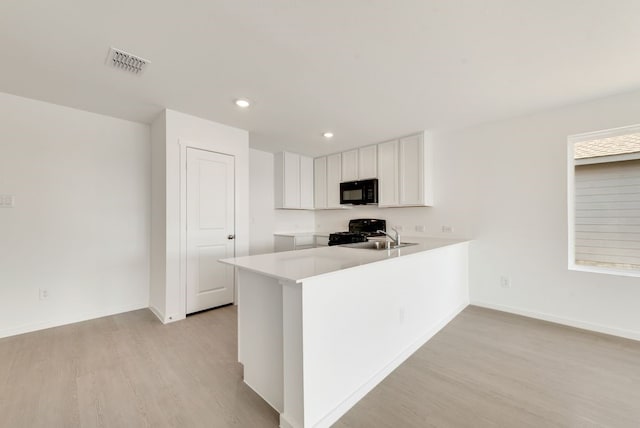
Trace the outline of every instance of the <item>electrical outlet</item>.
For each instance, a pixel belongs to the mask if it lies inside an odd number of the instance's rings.
[[[47,289],[39,289],[39,300],[48,300],[49,298],[49,293]]]
[[[447,233],[452,233],[454,230],[452,226],[444,225],[441,228],[442,232]]]
[[[415,227],[415,231],[418,232],[425,232],[426,230],[426,226],[424,225],[416,225]]]
[[[511,282],[510,278],[505,276],[501,276],[500,279],[500,284],[501,288],[511,288]]]

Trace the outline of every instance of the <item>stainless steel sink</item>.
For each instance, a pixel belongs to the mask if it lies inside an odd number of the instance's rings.
[[[391,250],[405,247],[410,246],[417,245],[417,243],[412,243],[404,242],[400,244],[396,244],[392,242],[388,241],[366,241],[368,242],[353,243],[340,245],[343,247],[363,249],[380,250]]]

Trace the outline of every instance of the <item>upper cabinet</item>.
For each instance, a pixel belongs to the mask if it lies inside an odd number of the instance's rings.
[[[425,191],[428,185],[425,181],[426,165],[424,138],[422,134],[399,139],[399,205],[411,206],[414,205],[430,205],[430,191],[428,196]]]
[[[314,159],[310,157],[300,155],[300,209],[314,209]]]
[[[287,152],[275,154],[275,208],[288,209],[337,209],[348,207],[340,205],[340,182],[378,178],[378,205],[382,207],[433,206],[432,159],[432,144],[426,133],[423,132],[386,142],[313,159],[309,157]]]
[[[315,209],[332,209],[341,208],[339,196],[339,184],[342,178],[342,162],[341,153],[320,157],[314,159],[314,202]]]
[[[341,170],[342,172],[341,177],[341,181],[354,181],[359,179],[358,174],[358,149],[341,152]]]
[[[378,147],[375,145],[363,147],[358,149],[358,180],[376,178],[378,177],[377,164],[377,159]]]
[[[398,169],[399,165],[398,158],[398,140],[391,141],[379,144],[377,152],[378,160],[378,196],[379,206],[395,206],[399,205],[399,176]]]
[[[378,145],[379,206],[433,206],[432,162],[432,145],[430,140],[425,137],[425,132],[405,137]]]
[[[341,175],[341,154],[327,155],[327,208],[342,208],[340,204],[340,182],[345,181]]]
[[[341,180],[342,182],[366,179],[377,178],[377,146],[373,145],[352,150],[341,153],[341,159],[342,165],[341,169],[342,175]]]
[[[313,159],[308,157],[293,153],[285,152],[274,154],[274,178],[275,186],[274,190],[275,208],[284,209],[313,209]]]
[[[327,156],[316,158],[314,160],[314,207],[317,209],[327,209]]]

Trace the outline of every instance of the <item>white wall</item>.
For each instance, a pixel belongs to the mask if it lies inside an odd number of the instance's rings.
[[[640,298],[640,282],[635,278],[572,271],[568,271],[567,214],[567,135],[640,123],[640,92],[636,92],[461,131],[443,137],[442,144],[449,146],[447,163],[458,161],[466,175],[466,190],[460,195],[468,204],[463,209],[476,239],[471,252],[471,300],[479,304],[628,337],[640,339],[640,311],[636,308]],[[509,277],[513,285],[508,289],[500,288],[500,275]]]
[[[193,147],[234,156],[235,162],[235,232],[236,256],[248,255],[249,241],[249,161],[248,132],[171,110],[166,110],[152,123],[153,137],[153,192],[154,202],[152,247],[153,245],[153,280],[150,307],[163,322],[176,321],[185,317],[186,280],[181,258],[181,248],[184,244],[185,234],[181,231],[182,187],[185,179],[181,166],[186,164],[186,147]],[[164,166],[164,172],[156,170]],[[164,145],[164,165],[162,155]]]
[[[258,254],[273,252],[273,233],[275,229],[274,186],[273,184],[274,158],[272,153],[250,149],[250,203],[250,243],[249,248],[250,254]]]
[[[273,232],[315,231],[315,217],[313,211],[299,210],[283,210],[274,208],[274,154],[258,150],[250,149],[250,254],[257,254],[273,252],[274,246]]]
[[[406,236],[420,235],[414,231],[415,225],[426,225],[426,235],[446,236],[441,230],[442,225],[453,225],[455,236],[474,238],[470,258],[470,286],[472,303],[622,336],[640,339],[640,312],[636,309],[640,298],[640,285],[637,278],[568,271],[566,155],[568,135],[640,123],[640,91],[531,115],[435,136],[435,206],[431,208],[410,208],[392,209],[360,208],[344,211],[322,211],[316,213],[316,228],[321,231],[345,230],[349,218],[376,217],[387,219],[391,225],[399,224],[404,227]],[[511,288],[500,288],[500,276],[511,278]]]
[[[0,194],[15,194],[15,208],[0,209],[0,337],[141,308],[148,307],[149,273],[149,235],[150,199],[149,130],[148,126],[42,102],[0,93]],[[38,300],[39,288],[48,289],[50,299],[43,301]]]
[[[275,232],[285,233],[288,232],[313,232],[315,229],[315,216],[314,211],[309,210],[298,210],[278,209],[274,209],[275,213]]]
[[[401,236],[409,237],[414,236],[422,237],[429,236],[437,236],[450,237],[467,236],[457,227],[453,233],[441,233],[441,226],[451,223],[448,218],[439,220],[440,207],[418,207],[396,208],[379,208],[372,206],[356,207],[344,210],[324,210],[316,212],[316,229],[320,232],[346,231],[348,227],[348,220],[358,218],[379,218],[387,221],[387,230],[390,231],[392,227],[402,227]],[[425,226],[425,232],[415,230],[416,226]]]
[[[151,125],[151,236],[150,295],[150,308],[164,322],[164,313],[166,306],[166,262],[167,258],[166,227],[166,209],[167,205],[166,192],[166,111],[163,111]]]

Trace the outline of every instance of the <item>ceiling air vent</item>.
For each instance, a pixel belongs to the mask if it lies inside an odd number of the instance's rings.
[[[115,48],[111,47],[107,59],[107,65],[108,65],[136,74],[141,74],[150,61]]]

